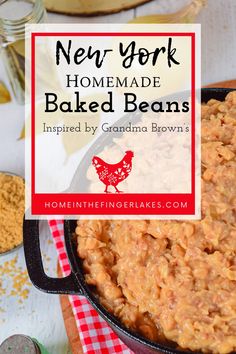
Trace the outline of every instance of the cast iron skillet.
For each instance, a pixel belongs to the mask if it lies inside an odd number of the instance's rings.
[[[54,294],[79,294],[85,296],[91,304],[117,334],[128,347],[136,353],[145,354],[160,352],[174,354],[185,354],[190,352],[180,350],[169,344],[161,344],[153,342],[144,338],[138,334],[132,332],[126,328],[112,315],[101,305],[89,286],[85,282],[84,275],[82,269],[82,261],[77,257],[76,245],[73,239],[73,235],[76,225],[76,221],[69,220],[64,222],[65,244],[68,257],[72,271],[70,275],[64,278],[53,278],[49,277],[45,274],[42,262],[39,239],[39,220],[24,220],[23,230],[24,236],[24,247],[27,269],[32,283],[40,290]],[[205,102],[212,98],[219,100],[224,100],[228,92],[232,91],[232,89],[218,89],[202,89],[202,102]],[[96,148],[92,147],[96,154]]]

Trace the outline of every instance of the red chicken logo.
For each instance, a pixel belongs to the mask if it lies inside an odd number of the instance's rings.
[[[104,183],[106,187],[104,192],[107,193],[112,193],[108,191],[108,186],[113,186],[115,189],[116,193],[122,193],[122,191],[118,190],[117,185],[128,177],[132,169],[132,159],[134,155],[135,154],[131,151],[127,151],[126,150],[125,155],[123,158],[120,162],[115,164],[111,164],[107,163],[97,156],[92,157],[92,163],[95,168],[97,173],[100,180],[100,181]]]

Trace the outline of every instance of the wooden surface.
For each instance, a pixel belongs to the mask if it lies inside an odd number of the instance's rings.
[[[83,354],[83,352],[78,331],[72,310],[69,300],[68,296],[64,295],[63,294],[60,298],[61,307],[65,325],[71,348],[73,354]],[[224,88],[235,88],[236,90],[236,79],[234,80],[223,81],[204,86],[211,88],[215,87]],[[58,276],[61,277],[61,274],[60,267],[58,264]]]
[[[108,0],[95,0],[97,1],[91,0],[82,1],[72,0],[44,0],[44,3],[47,10],[51,12],[59,13],[74,16],[90,16],[110,14],[116,13],[121,11],[130,9],[151,1],[152,0],[118,0],[114,1]]]
[[[114,1],[108,0],[88,0],[84,1],[70,0],[70,4],[67,0],[44,0],[44,5],[48,11],[67,15],[72,16],[91,16],[113,14],[125,10],[129,10],[152,0],[118,0]]]
[[[232,80],[223,81],[219,82],[208,85],[207,85],[204,87],[211,88],[235,88],[236,90],[236,79]]]
[[[60,299],[61,308],[65,325],[66,331],[69,339],[71,350],[73,354],[83,354],[83,352],[81,344],[78,330],[76,324],[69,298],[67,295],[62,295],[61,294]],[[57,272],[58,270],[58,277],[62,277],[62,273],[58,262]]]

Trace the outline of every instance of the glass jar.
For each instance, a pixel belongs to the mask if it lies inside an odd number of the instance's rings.
[[[0,346],[0,353],[3,354],[49,354],[45,347],[35,339],[25,335],[17,334],[18,335],[13,335],[8,338],[4,341],[2,343]]]
[[[42,23],[45,21],[46,13],[43,4],[43,0],[0,0],[0,37],[1,53],[14,94],[18,102],[24,104],[25,80],[25,25],[32,23]]]

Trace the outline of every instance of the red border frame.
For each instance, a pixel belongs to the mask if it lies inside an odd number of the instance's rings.
[[[171,33],[165,32],[148,32],[150,33],[136,32],[121,33],[115,32],[88,32],[84,33],[78,32],[67,33],[55,32],[46,33],[36,32],[31,34],[31,105],[32,109],[31,114],[31,134],[32,136],[31,143],[31,211],[32,215],[100,215],[104,214],[109,215],[194,215],[195,211],[195,88],[195,74],[196,70],[195,65],[195,32],[189,32],[184,33],[178,32]],[[68,36],[72,37],[77,36],[107,36],[122,37],[133,36],[143,37],[147,36],[151,37],[160,36],[174,36],[183,37],[187,36],[191,37],[191,122],[192,126],[191,133],[191,193],[187,194],[103,194],[62,194],[49,194],[35,193],[35,59],[36,61],[35,52],[36,37],[51,37],[58,36],[63,37]],[[113,202],[119,202],[124,205],[125,202],[142,203],[148,202],[152,203],[157,201],[162,203],[162,208],[139,208],[135,209],[132,207],[127,208],[123,207],[114,209],[110,209],[100,203]],[[90,203],[99,203],[100,207],[85,207],[82,209],[68,207],[62,208],[58,207],[47,209],[44,203],[54,203],[62,202],[71,203],[81,202]],[[173,208],[173,202],[187,202],[187,208]],[[166,202],[172,202],[172,208],[166,208]]]

